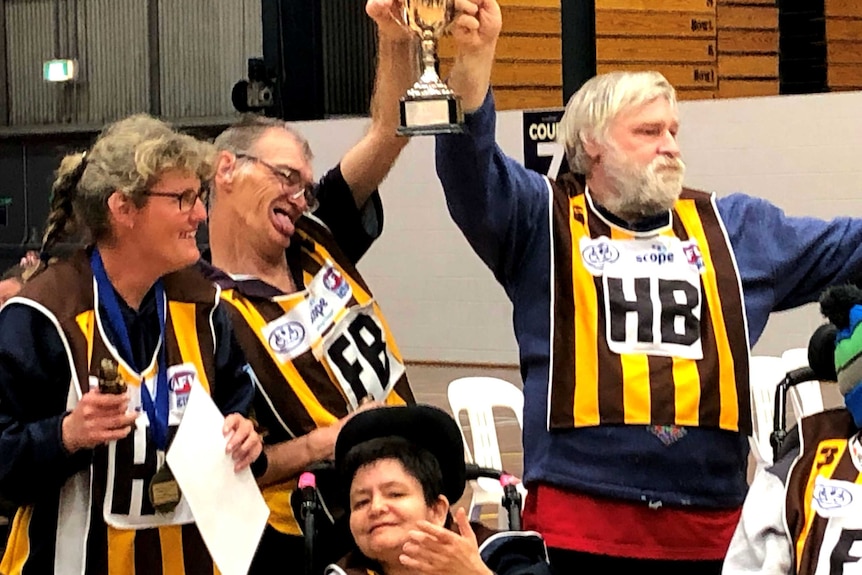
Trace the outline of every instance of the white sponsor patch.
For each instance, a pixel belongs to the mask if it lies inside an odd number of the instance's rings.
[[[850,482],[830,479],[818,475],[815,480],[811,504],[814,511],[823,518],[837,517],[854,514],[862,518],[862,486]]]
[[[605,237],[594,239],[582,238],[580,242],[581,261],[588,271],[602,281],[606,337],[610,350],[618,354],[645,354],[698,360],[703,358],[701,335],[702,300],[701,275],[706,270],[696,241],[682,241],[677,237],[655,236],[650,238],[615,240]]]
[[[305,352],[326,334],[352,297],[352,289],[349,283],[339,271],[329,262],[314,277],[305,291],[304,299],[282,316],[264,326],[262,330],[263,337],[275,357],[283,363],[289,362]]]
[[[386,340],[386,333],[382,323],[375,315],[373,304],[369,303],[365,306],[351,308],[345,317],[327,337],[323,343],[323,357],[332,372],[336,377],[352,409],[356,408],[361,400],[367,395],[376,400],[383,402],[405,370],[403,364],[393,353]]]

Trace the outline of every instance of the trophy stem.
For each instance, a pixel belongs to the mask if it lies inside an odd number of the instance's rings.
[[[437,85],[441,83],[439,76],[436,71],[436,43],[430,31],[426,31],[421,41],[423,72],[420,78],[419,83],[427,85]]]

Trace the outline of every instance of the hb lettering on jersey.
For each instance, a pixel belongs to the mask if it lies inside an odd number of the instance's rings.
[[[661,237],[614,240],[603,236],[595,239],[585,237],[580,239],[581,261],[591,275],[602,278],[605,318],[606,340],[611,351],[618,354],[637,353],[678,357],[697,360],[703,357],[700,329],[701,305],[701,274],[703,270],[703,261],[695,243],[691,241],[684,242],[674,237]]]
[[[622,343],[635,341],[640,344],[691,346],[700,340],[700,321],[695,313],[701,302],[699,289],[687,281],[649,277],[630,277],[624,278],[606,277],[606,290],[609,331],[608,335],[609,343],[618,342]]]

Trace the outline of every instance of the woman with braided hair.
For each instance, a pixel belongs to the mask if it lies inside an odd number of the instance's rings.
[[[44,237],[42,261],[57,241],[77,235],[88,246],[63,260],[44,264],[0,310],[0,491],[19,505],[0,570],[6,575],[37,573],[115,574],[212,573],[215,569],[186,502],[165,460],[166,451],[180,423],[192,388],[200,385],[226,416],[224,428],[226,447],[239,471],[258,459],[263,445],[246,415],[254,389],[214,287],[192,267],[199,257],[194,233],[205,217],[202,182],[212,176],[212,146],[181,134],[150,116],[136,115],[107,126],[89,152],[66,156],[58,171]]]

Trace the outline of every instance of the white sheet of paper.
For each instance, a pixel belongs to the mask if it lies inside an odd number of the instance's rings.
[[[190,507],[198,528],[220,572],[224,575],[242,575],[247,573],[269,516],[269,510],[249,469],[235,473],[233,459],[225,450],[227,442],[222,432],[224,417],[205,390],[199,385],[193,385],[182,421],[166,457],[168,463]]]

